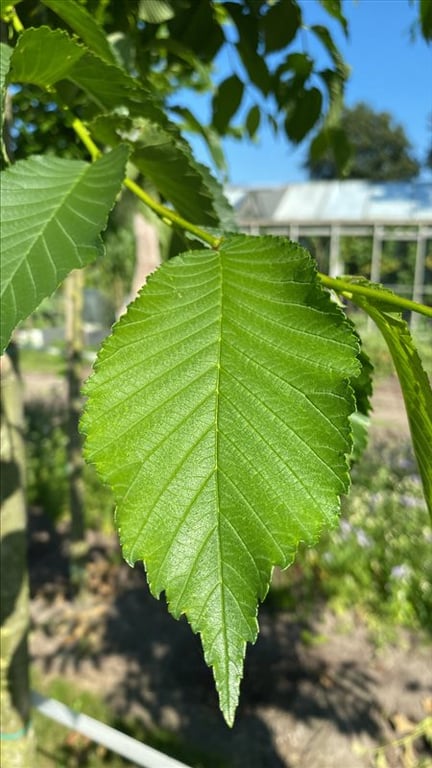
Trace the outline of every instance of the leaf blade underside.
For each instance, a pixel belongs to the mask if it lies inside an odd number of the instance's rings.
[[[113,487],[118,505],[116,518],[125,557],[131,563],[143,559],[153,595],[165,591],[171,613],[177,617],[185,613],[194,631],[201,634],[207,664],[213,667],[221,706],[228,724],[234,720],[246,643],[255,641],[257,633],[257,602],[266,596],[273,565],[289,566],[300,540],[315,542],[322,528],[336,523],[340,496],[348,487],[347,455],[351,446],[349,416],[355,406],[352,391],[346,380],[357,374],[357,341],[342,314],[317,283],[314,265],[306,251],[282,238],[235,235],[225,237],[219,251],[196,251],[173,259],[156,272],[101,349],[95,371],[87,386],[88,403],[83,420],[87,458],[95,463],[102,477]]]

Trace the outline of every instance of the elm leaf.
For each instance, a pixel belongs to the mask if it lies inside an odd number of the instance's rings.
[[[0,298],[1,296],[1,350],[3,351],[15,326],[35,309],[44,298],[52,293],[72,269],[83,266],[104,252],[100,235],[124,178],[128,151],[126,147],[120,146],[92,164],[81,161],[44,156],[35,156],[18,162],[3,172],[1,206],[2,238]]]
[[[191,251],[165,263],[149,280],[100,350],[94,372],[86,387],[88,399],[82,425],[86,438],[86,455],[114,490],[117,503],[116,519],[125,558],[131,564],[143,560],[153,595],[165,591],[170,611],[175,617],[185,614],[194,631],[200,633],[207,664],[213,667],[221,708],[228,723],[233,724],[247,642],[254,642],[258,633],[257,604],[267,593],[273,565],[287,566],[292,562],[299,542],[315,543],[322,529],[337,524],[340,495],[349,488],[348,459],[352,443],[349,418],[355,404],[349,380],[359,374],[357,337],[342,312],[321,287],[310,254],[285,238],[225,235],[218,250]]]

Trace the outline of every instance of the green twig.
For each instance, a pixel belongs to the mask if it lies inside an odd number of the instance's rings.
[[[4,12],[4,19],[7,23],[11,23],[16,33],[20,34],[24,31],[24,27],[13,5],[7,6]]]
[[[79,118],[72,118],[71,126],[75,132],[89,152],[91,156],[92,160],[96,160],[102,156],[102,152],[101,151],[94,142],[89,131]]]
[[[323,285],[334,290],[346,298],[351,299],[353,294],[362,295],[375,301],[385,302],[387,304],[391,304],[401,311],[406,310],[414,311],[424,315],[432,319],[432,308],[389,292],[388,293],[380,289],[351,282],[342,278],[333,278],[321,273],[317,273]]]
[[[130,190],[141,200],[167,223],[173,224],[177,226],[181,229],[190,233],[202,240],[216,250],[220,244],[221,239],[217,238],[180,216],[172,210],[154,200],[151,196],[131,179],[126,178],[123,183]]]

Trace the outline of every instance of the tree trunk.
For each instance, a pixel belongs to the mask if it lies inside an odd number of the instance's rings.
[[[135,266],[130,293],[126,298],[117,315],[119,317],[125,312],[129,303],[134,300],[142,286],[146,283],[147,277],[151,273],[160,265],[161,261],[158,232],[156,226],[150,222],[138,211],[133,215],[133,226],[136,246],[135,255]]]
[[[29,626],[29,591],[28,582],[26,521],[24,424],[22,388],[16,365],[9,354],[0,357],[1,375],[1,454],[1,582],[0,586],[1,604],[1,700],[2,722],[1,745],[1,765],[7,768],[28,768],[35,765],[33,733],[29,727],[30,709],[27,638]]]
[[[68,417],[67,427],[68,433],[67,451],[69,474],[69,501],[71,521],[70,576],[73,587],[78,589],[82,586],[87,548],[85,540],[83,461],[82,450],[82,442],[79,430],[79,421],[82,408],[81,390],[82,376],[83,330],[83,294],[84,276],[82,270],[74,270],[67,278],[65,282],[66,342],[67,379],[68,391],[67,401]]]

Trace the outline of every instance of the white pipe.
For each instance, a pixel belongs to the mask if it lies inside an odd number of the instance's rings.
[[[183,763],[162,753],[111,727],[88,716],[74,711],[59,701],[45,697],[36,692],[32,691],[31,696],[32,705],[43,715],[89,738],[93,741],[104,746],[119,755],[129,760],[142,768],[191,768]]]

